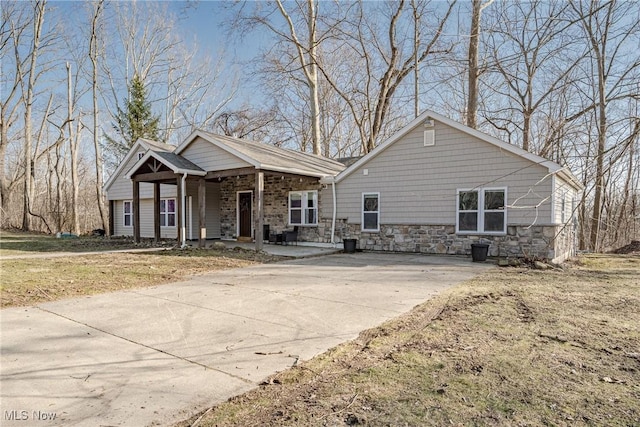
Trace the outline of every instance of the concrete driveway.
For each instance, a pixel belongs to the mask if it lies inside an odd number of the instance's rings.
[[[444,289],[474,276],[490,266],[474,263],[466,258],[392,254],[357,253],[352,255],[340,254],[225,271],[195,277],[179,283],[42,304],[35,307],[0,310],[1,340],[0,425],[5,426],[117,426],[167,425],[252,388],[271,374],[289,368],[299,359],[308,359],[344,341],[355,338],[359,332],[405,312]]]

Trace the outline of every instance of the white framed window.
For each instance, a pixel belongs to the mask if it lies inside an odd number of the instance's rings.
[[[318,198],[317,191],[313,190],[314,191],[293,191],[289,193],[289,225],[317,225],[318,209]]]
[[[566,192],[562,194],[561,205],[561,222],[563,225],[566,221],[566,214],[567,196]]]
[[[160,199],[160,227],[176,227],[176,203],[175,199]]]
[[[133,212],[132,201],[124,201],[123,204],[123,224],[125,227],[129,227],[133,226]]]
[[[457,190],[457,206],[456,233],[501,234],[506,233],[506,205],[507,193],[506,188],[485,188],[487,189]]]
[[[375,232],[380,230],[380,205],[379,203],[380,193],[362,193],[362,210],[361,227],[362,231],[371,231]]]

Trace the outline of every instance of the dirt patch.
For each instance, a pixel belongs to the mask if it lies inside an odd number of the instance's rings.
[[[177,425],[188,426],[198,420],[198,426],[321,425],[640,425],[640,301],[640,258],[627,256],[588,256],[564,269],[541,271],[519,268],[496,269],[442,294],[402,316],[361,334],[358,338],[272,377],[258,388]]]

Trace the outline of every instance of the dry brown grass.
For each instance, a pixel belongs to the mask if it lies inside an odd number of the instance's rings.
[[[243,250],[229,250],[219,251],[208,249],[176,250],[151,253],[115,253],[55,258],[36,258],[3,260],[0,272],[0,307],[24,306],[60,299],[160,284],[181,280],[189,276],[219,270],[243,267],[258,263],[278,261],[280,258]]]
[[[200,421],[200,426],[261,425],[471,425],[605,425],[638,426],[640,422],[640,259],[636,256],[588,256],[562,270],[540,271],[518,268],[496,269],[438,296],[403,316],[374,329],[363,332],[357,340],[341,345],[314,359],[275,376],[270,383],[210,410]],[[179,425],[189,425],[195,418]]]
[[[55,252],[68,252],[72,253],[85,252],[93,252],[109,250],[117,250],[137,248],[148,246],[148,244],[135,244],[132,239],[124,238],[110,238],[86,236],[82,236],[78,238],[64,238],[58,239],[55,235],[51,235],[28,232],[0,230],[0,256],[21,256],[37,254],[45,254]],[[165,242],[165,244],[174,244],[174,242]]]

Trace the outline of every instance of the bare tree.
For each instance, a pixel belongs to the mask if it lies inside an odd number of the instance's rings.
[[[412,37],[405,32],[402,18],[405,10],[405,0],[396,3],[388,5],[388,15],[384,15],[382,10],[372,14],[367,8],[373,5],[360,3],[354,9],[353,15],[340,28],[340,45],[334,50],[347,61],[356,61],[360,73],[350,76],[340,72],[336,75],[329,75],[321,62],[320,67],[324,77],[350,108],[353,120],[359,130],[363,152],[370,152],[385,134],[383,130],[388,116],[393,106],[394,96],[407,76],[415,69],[416,65],[435,55],[452,51],[450,46],[440,46],[440,37],[456,2],[449,2],[440,16],[433,9],[427,13],[430,2],[419,2],[412,18],[431,30],[421,46],[406,41]],[[427,17],[432,17],[432,21],[420,18],[418,14]],[[384,25],[384,31],[378,26]]]
[[[100,55],[99,37],[98,35],[104,7],[104,0],[100,0],[92,4],[93,8],[91,20],[89,43],[89,58],[91,62],[92,113],[93,117],[92,133],[95,158],[96,194],[98,209],[102,225],[102,229],[106,230],[106,235],[110,235],[109,230],[109,226],[108,213],[105,207],[103,191],[103,176],[104,170],[102,152],[99,137],[99,107],[98,98],[100,89],[98,82],[98,62]]]
[[[76,234],[80,233],[79,219],[77,210],[79,193],[78,169],[79,133],[74,129],[74,125],[79,127],[79,120],[74,117],[74,98],[72,88],[72,76],[70,64],[67,62],[66,66],[67,70],[67,81],[68,85],[67,89],[68,113],[66,122],[68,126],[68,139],[70,150],[72,199],[71,197],[71,216],[72,232]]]
[[[595,168],[593,205],[590,224],[589,247],[594,250],[599,250],[602,209],[606,198],[605,179],[605,159],[608,153],[607,140],[611,130],[612,111],[616,101],[631,98],[640,98],[637,92],[637,82],[640,77],[640,56],[637,50],[628,51],[626,46],[637,46],[637,38],[640,27],[640,21],[628,18],[630,4],[619,3],[614,0],[602,2],[593,0],[589,2],[570,2],[571,6],[578,19],[589,47],[588,65],[594,72],[588,74],[591,99],[588,105],[581,111],[592,111],[596,119]]]
[[[553,94],[573,80],[567,78],[583,57],[581,48],[572,49],[578,39],[569,35],[573,22],[558,18],[566,15],[569,5],[562,1],[545,2],[537,0],[526,3],[502,3],[495,10],[494,24],[489,37],[494,68],[502,78],[503,83],[493,88],[508,102],[515,114],[515,121],[502,115],[502,121],[508,120],[507,126],[518,128],[522,149],[529,151],[532,137],[532,121],[536,113]]]
[[[468,75],[468,93],[466,113],[467,119],[467,126],[475,129],[477,126],[478,96],[478,83],[481,72],[478,62],[479,54],[479,47],[481,27],[481,16],[483,10],[493,3],[494,0],[487,0],[483,5],[481,0],[472,0],[471,21],[467,59]]]
[[[134,76],[138,76],[144,83],[153,112],[159,117],[158,136],[162,142],[177,143],[195,129],[209,126],[220,111],[230,102],[237,90],[237,80],[224,80],[223,75],[226,70],[224,63],[226,59],[223,50],[215,61],[200,51],[195,43],[187,44],[177,29],[177,20],[168,10],[167,4],[148,2],[130,2],[113,4],[111,21],[104,23],[117,30],[104,35],[106,48],[104,60],[99,65],[106,84],[100,94],[107,113],[114,119],[113,126],[119,129],[120,125],[115,119],[119,111],[123,110],[122,100],[128,100]],[[116,164],[122,159],[121,153],[104,153],[111,156]],[[125,130],[120,128],[120,134]]]
[[[23,201],[23,215],[22,228],[25,230],[31,230],[32,203],[33,185],[34,187],[33,174],[33,146],[32,123],[32,113],[34,98],[35,86],[38,73],[36,68],[38,57],[40,53],[40,46],[46,6],[46,0],[40,0],[35,2],[34,7],[35,16],[33,22],[33,39],[30,53],[29,54],[29,65],[27,70],[19,70],[18,74],[24,76],[28,75],[27,83],[21,80],[22,90],[22,96],[24,104],[24,178]]]
[[[318,8],[319,4],[318,0],[297,0],[285,4],[281,0],[277,0],[272,4],[263,3],[257,4],[246,2],[240,4],[237,20],[233,30],[240,33],[255,29],[267,29],[277,40],[276,44],[281,44],[269,54],[271,60],[278,59],[281,75],[288,75],[290,80],[299,80],[307,89],[306,103],[309,107],[310,134],[313,153],[318,155],[322,153],[321,118],[319,93],[318,48],[332,28],[319,29]],[[276,49],[279,53],[277,55],[284,53],[284,59],[272,56]],[[284,19],[284,25],[280,23],[280,18]]]
[[[0,30],[0,55],[3,59],[0,96],[0,145],[0,226],[6,226],[11,186],[6,174],[6,165],[7,149],[11,140],[15,139],[10,135],[10,130],[18,119],[19,110],[22,105],[20,95],[20,89],[25,77],[23,73],[24,60],[20,55],[20,48],[23,36],[29,27],[33,25],[31,15],[26,13],[27,8],[18,8],[16,3],[6,3],[1,7],[2,19]],[[9,61],[6,60],[14,55],[13,69],[9,70]]]
[[[269,138],[268,133],[275,120],[276,111],[273,108],[264,110],[253,110],[249,107],[245,107],[235,110],[227,110],[222,112],[217,115],[212,125],[213,132],[220,132],[225,135],[240,138],[245,138],[257,141],[262,141]]]

